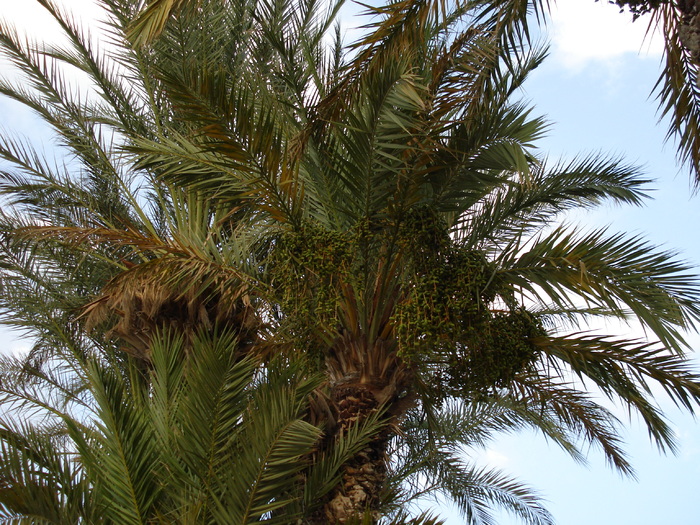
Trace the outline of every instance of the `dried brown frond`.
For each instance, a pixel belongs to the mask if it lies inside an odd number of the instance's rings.
[[[169,277],[179,265],[181,272],[187,264],[162,260],[138,265],[118,275],[103,290],[101,296],[87,305],[82,314],[89,330],[98,328],[107,329],[107,334],[123,342],[123,349],[136,357],[147,360],[151,339],[156,332],[164,328],[170,328],[190,339],[201,329],[211,330],[225,328],[237,334],[240,347],[247,347],[253,343],[261,323],[245,284],[213,275],[205,276],[203,271],[189,273],[194,278],[200,273],[199,279],[185,286],[183,282]]]

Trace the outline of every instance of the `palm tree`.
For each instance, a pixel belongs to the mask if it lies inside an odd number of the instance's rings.
[[[50,523],[132,524],[143,523],[289,523],[313,512],[319,503],[309,495],[323,494],[333,488],[341,464],[371,438],[376,421],[343,436],[333,448],[323,453],[314,452],[323,430],[303,420],[310,394],[318,384],[318,378],[308,378],[299,366],[268,367],[265,377],[258,375],[254,361],[239,356],[232,335],[199,333],[188,346],[183,337],[157,333],[150,349],[152,367],[145,376],[136,359],[107,359],[108,352],[63,353],[61,369],[28,370],[20,360],[5,357],[2,363],[3,397],[14,404],[13,416],[31,412],[29,420],[1,418],[0,429],[2,492],[0,496],[0,514],[5,520]],[[315,462],[307,462],[313,453]]]
[[[42,52],[34,52],[5,27],[3,48],[38,89],[36,95],[7,83],[1,89],[9,96],[36,109],[35,99],[47,106],[41,114],[76,158],[71,164],[55,167],[41,159],[27,143],[7,137],[1,153],[16,169],[3,173],[3,190],[9,206],[3,209],[3,307],[7,323],[23,329],[37,341],[25,362],[7,364],[7,377],[15,377],[18,386],[5,379],[5,406],[24,402],[27,382],[73,400],[80,391],[90,399],[81,403],[97,413],[92,423],[103,428],[113,416],[96,408],[89,394],[113,406],[131,397],[129,389],[135,373],[148,385],[154,384],[154,336],[164,329],[177,333],[186,355],[194,353],[198,330],[225,328],[236,336],[228,347],[235,357],[271,355],[270,335],[274,313],[263,300],[266,283],[254,281],[270,247],[247,228],[248,214],[221,205],[209,196],[164,183],[117,147],[127,140],[154,138],[166,126],[170,133],[191,133],[191,123],[177,119],[163,92],[148,94],[149,82],[164,91],[164,59],[150,52],[126,51],[134,55],[117,65],[91,53],[85,35],[54,7],[44,2],[69,36],[73,48],[49,52],[55,59],[88,72],[109,106],[85,105],[72,100],[59,72],[43,63]],[[487,505],[509,506],[533,523],[547,522],[547,514],[522,486],[505,477],[471,469],[453,484],[465,506],[478,511],[477,518],[487,517]],[[111,476],[124,477],[127,469],[135,468],[134,476],[147,486],[162,483],[142,468],[144,457],[130,458],[120,473],[98,469],[68,478],[81,480],[79,490],[105,483]],[[51,429],[14,429],[8,422],[7,450],[17,457],[31,457],[30,450],[15,440],[27,433],[45,441]],[[84,355],[93,354],[93,361],[110,365],[99,373],[109,373],[116,386],[100,397],[103,387],[86,379]],[[330,427],[326,386],[315,393],[307,419]],[[322,449],[313,454],[314,466],[320,457],[336,454],[334,445],[366,425],[354,426],[343,432],[327,432]],[[325,492],[305,482],[305,512],[327,502],[322,496],[337,485],[325,483]],[[126,25],[132,6],[112,3],[115,26]],[[75,451],[76,445],[47,443],[42,444],[53,456]],[[147,509],[133,508],[124,520],[164,510],[152,501]],[[140,452],[140,437],[151,435],[136,427],[133,452]],[[125,70],[143,83],[121,83],[118,78]],[[5,510],[13,514],[30,512],[10,501]],[[394,486],[400,487],[408,472],[391,474]],[[97,442],[98,450],[117,437],[113,431]],[[60,510],[68,495],[52,503],[56,516],[68,510]],[[54,405],[38,402],[31,405],[52,412],[62,411]],[[114,142],[103,140],[108,129],[120,133]],[[400,509],[400,495],[396,494],[388,508]],[[60,380],[67,369],[72,372],[64,388]],[[325,521],[325,513],[317,509],[315,520]],[[79,454],[96,454],[95,450],[85,446]],[[18,369],[34,371],[31,375],[14,374]],[[407,502],[416,495],[409,489],[404,498]],[[60,413],[64,425],[73,420]],[[98,509],[86,520],[97,520]],[[28,462],[24,468],[36,470],[36,465]],[[84,439],[74,431],[73,441]],[[73,489],[66,483],[62,495]],[[7,479],[22,479],[13,473]]]
[[[178,3],[178,16],[163,23],[161,37],[144,46],[131,46],[123,36],[140,18],[132,1],[104,0],[120,50],[115,63],[93,53],[85,36],[49,2],[39,0],[61,23],[73,47],[34,52],[3,29],[2,49],[31,81],[34,91],[4,83],[0,92],[38,111],[76,158],[65,174],[40,158],[27,144],[5,137],[0,152],[16,169],[3,174],[3,194],[12,207],[3,213],[3,307],[9,322],[40,335],[32,359],[39,368],[53,365],[56,349],[76,333],[110,347],[110,362],[125,359],[154,390],[158,333],[170,329],[181,338],[182,354],[195,354],[200,331],[233,333],[231,354],[260,364],[262,374],[274,364],[304,362],[307,376],[324,378],[309,395],[304,421],[324,433],[304,459],[332,455],[343,438],[379,419],[379,429],[339,466],[336,481],[320,491],[307,523],[375,522],[382,516],[405,517],[398,505],[431,489],[455,500],[472,523],[488,523],[487,505],[502,502],[532,524],[550,522],[537,501],[509,479],[462,464],[461,447],[478,445],[499,430],[535,426],[575,456],[581,444],[599,444],[612,464],[626,474],[632,470],[622,451],[615,418],[593,400],[576,378],[590,379],[605,393],[639,412],[659,446],[673,448],[673,435],[654,404],[650,386],[657,382],[681,405],[692,411],[700,396],[700,382],[685,360],[683,333],[700,315],[697,285],[687,266],[639,239],[561,224],[563,211],[608,202],[640,204],[646,181],[620,160],[588,157],[549,166],[533,146],[547,125],[512,96],[545,54],[524,44],[525,3],[444,5],[407,0],[369,9],[372,17],[361,40],[347,47],[337,30],[334,42],[325,40],[341,4],[324,9],[314,1],[222,2]],[[593,318],[636,319],[655,337],[649,342],[585,332],[586,323]],[[47,57],[88,73],[101,99],[76,102]],[[280,506],[264,518],[287,520]],[[303,473],[301,487],[315,487]]]

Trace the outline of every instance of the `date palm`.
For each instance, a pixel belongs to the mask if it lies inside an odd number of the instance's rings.
[[[692,287],[693,278],[666,255],[655,253],[638,239],[552,226],[559,212],[571,207],[594,205],[604,199],[636,203],[641,199],[641,179],[619,162],[591,159],[547,169],[529,147],[543,129],[540,121],[507,100],[539,57],[522,55],[504,65],[493,57],[512,41],[490,17],[459,32],[459,11],[443,15],[429,5],[404,2],[375,10],[380,20],[356,46],[353,58],[338,74],[312,75],[281,42],[278,47],[281,84],[273,97],[286,88],[298,104],[312,94],[312,109],[295,106],[290,130],[288,116],[274,121],[264,93],[255,98],[255,113],[241,115],[241,97],[234,84],[228,97],[239,105],[215,105],[212,113],[225,116],[217,122],[200,122],[203,137],[171,144],[137,143],[144,165],[159,170],[163,178],[198,190],[232,194],[262,208],[253,217],[260,228],[269,228],[269,301],[280,326],[274,331],[280,348],[306,348],[326,366],[334,409],[329,417],[341,431],[382,405],[399,422],[413,404],[425,411],[453,396],[470,399],[497,387],[516,399],[535,399],[552,411],[546,416],[602,445],[611,462],[628,472],[607,413],[570,385],[566,372],[591,377],[607,394],[619,396],[641,412],[660,445],[671,445],[668,429],[644,394],[651,378],[662,381],[689,409],[697,393],[695,379],[678,356],[683,344],[678,331],[697,317],[693,290],[676,288],[679,279]],[[375,504],[386,474],[385,455],[391,434],[381,437],[348,468],[344,485],[326,507],[326,519],[344,521],[348,515]],[[659,345],[578,333],[553,336],[551,329],[592,316],[624,318],[631,313],[659,337]],[[263,142],[251,136],[250,121],[267,124]],[[195,97],[212,101],[222,84]],[[260,157],[266,160],[253,168],[243,161]],[[207,107],[181,117],[196,120]],[[191,108],[194,97],[184,97],[181,106]],[[198,148],[206,161],[191,158]],[[322,80],[339,78],[329,87]],[[173,145],[182,151],[173,158]]]
[[[592,380],[605,393],[639,412],[659,446],[673,448],[673,436],[654,404],[650,386],[658,382],[678,403],[692,411],[700,395],[700,383],[685,361],[683,333],[699,317],[697,284],[686,265],[639,239],[562,224],[564,211],[606,203],[640,204],[646,181],[622,161],[591,156],[549,166],[534,147],[546,124],[513,96],[544,53],[528,49],[521,39],[526,6],[515,3],[488,8],[478,3],[453,6],[404,1],[377,7],[362,39],[350,46],[326,39],[340,4],[325,9],[313,1],[221,2],[183,3],[149,46],[131,46],[123,36],[139,17],[133,2],[104,0],[120,50],[116,64],[94,54],[83,35],[47,1],[40,0],[61,22],[71,41],[71,50],[31,51],[4,29],[3,50],[31,81],[34,92],[5,82],[0,91],[38,111],[77,159],[62,174],[25,144],[6,138],[0,152],[16,169],[3,175],[3,192],[12,208],[4,213],[4,308],[13,324],[30,328],[41,337],[32,358],[50,365],[58,326],[107,341],[145,377],[156,366],[155,335],[166,329],[180,335],[185,354],[194,352],[199,330],[224,330],[236,335],[234,354],[263,364],[302,360],[323,379],[310,397],[304,420],[324,433],[307,459],[332,453],[338,440],[381,416],[378,431],[340,467],[339,480],[320,495],[308,523],[376,522],[383,515],[403,519],[398,504],[431,489],[453,498],[473,523],[488,523],[487,504],[502,502],[533,524],[550,520],[539,504],[507,479],[464,467],[460,447],[477,446],[498,430],[535,426],[577,457],[581,443],[600,445],[611,463],[624,472],[632,470],[621,449],[617,420],[590,396],[575,377]],[[74,102],[59,72],[43,61],[46,56],[90,74],[101,100]],[[593,318],[637,319],[653,337],[650,342],[584,332]],[[51,315],[36,316],[37,304],[50,306]],[[270,519],[285,519],[272,508]]]
[[[1,476],[0,513],[4,520],[15,522],[118,524],[156,523],[289,523],[313,512],[319,501],[311,497],[328,492],[339,475],[338,467],[371,437],[376,420],[363,428],[357,427],[324,453],[314,452],[323,430],[304,420],[308,399],[319,381],[294,366],[268,366],[265,378],[256,373],[256,363],[239,355],[231,334],[212,335],[200,332],[186,345],[184,337],[160,332],[151,339],[151,368],[145,375],[136,358],[119,359],[108,349],[94,345],[77,354],[78,340],[73,348],[58,348],[62,366],[29,370],[19,359],[5,358],[2,363],[2,401],[13,403],[12,417],[0,419]],[[310,465],[307,458],[314,453],[315,462]]]
[[[229,347],[234,356],[268,357],[286,344],[274,340],[280,319],[263,265],[272,259],[268,225],[250,219],[249,200],[232,194],[238,205],[220,204],[216,194],[187,190],[162,180],[125,149],[143,141],[191,135],[196,129],[169,97],[188,96],[190,86],[173,84],[165,73],[168,68],[174,77],[194,71],[186,62],[174,63],[172,51],[194,49],[213,59],[220,41],[207,41],[187,32],[175,32],[181,42],[166,41],[161,52],[125,49],[117,64],[93,52],[81,30],[49,2],[41,2],[63,27],[72,45],[69,49],[34,50],[6,28],[2,29],[4,50],[37,90],[31,92],[6,81],[1,87],[4,94],[36,110],[54,128],[60,141],[76,156],[69,164],[55,166],[41,159],[29,143],[6,136],[1,153],[14,167],[3,172],[3,192],[8,206],[3,209],[3,310],[6,323],[23,329],[37,341],[24,363],[6,365],[8,378],[17,368],[36,372],[27,377],[19,373],[14,391],[5,380],[5,406],[24,401],[22,388],[38,380],[46,390],[74,399],[77,391],[94,394],[102,388],[86,381],[81,369],[86,350],[73,339],[88,338],[87,347],[110,366],[103,371],[119,384],[102,401],[114,404],[127,397],[134,372],[148,384],[154,384],[154,336],[165,329],[178,335],[186,356],[196,352],[197,331],[225,329],[236,336]],[[486,518],[488,505],[506,505],[533,523],[547,522],[547,514],[522,486],[502,476],[469,468],[453,471],[453,489],[476,521]],[[313,459],[334,454],[335,444],[365,425],[342,428],[331,422],[336,410],[326,382],[312,397],[307,420],[327,431]],[[104,102],[78,102],[72,99],[61,72],[44,62],[45,56],[88,72]],[[32,454],[18,439],[23,433],[30,434],[52,454],[64,455],[66,449],[46,440],[46,429],[17,431],[8,424],[7,452],[21,458]],[[217,22],[237,23],[238,33],[224,25],[220,35],[237,35],[246,42],[258,17],[224,17],[224,11],[213,9],[199,27],[217,27]],[[303,483],[307,511],[319,507],[309,519],[325,521],[324,506],[338,482],[312,492],[312,483]],[[133,16],[131,3],[107,2],[115,29],[126,27]],[[416,495],[410,490],[397,494],[383,508],[396,508]],[[145,485],[161,483],[139,467],[133,475]],[[442,451],[440,457],[457,466],[457,445]],[[262,39],[255,53],[258,68],[268,63]],[[397,468],[391,475],[395,488],[411,473]],[[255,80],[261,72],[240,68],[241,81]],[[78,488],[99,483],[86,472],[69,479],[85,479]],[[138,430],[133,447],[136,452],[149,435]],[[31,512],[10,500],[7,512]],[[60,516],[66,496],[51,503]],[[250,49],[240,46],[238,61],[244,63]],[[72,371],[67,387],[60,383],[64,370]],[[116,140],[105,140],[107,129],[118,132]],[[39,482],[26,490],[46,490],[46,484]],[[502,419],[502,426],[515,424],[515,416]],[[275,520],[290,519],[277,507]],[[139,466],[138,456],[122,467]],[[50,404],[39,402],[40,408],[56,411]],[[232,53],[241,43],[229,42]],[[36,464],[24,462],[26,469],[35,469]],[[163,512],[154,502],[149,509]],[[88,399],[87,406],[94,409],[94,400]],[[320,498],[309,502],[309,493]],[[299,34],[309,29],[300,24]],[[25,486],[15,480],[17,490]]]

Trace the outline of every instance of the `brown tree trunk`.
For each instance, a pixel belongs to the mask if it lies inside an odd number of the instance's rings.
[[[364,449],[357,454],[343,467],[344,471],[341,484],[331,493],[330,498],[323,508],[323,523],[332,524],[344,524],[356,518],[362,518],[368,511],[373,523],[377,523],[379,516],[380,495],[386,479],[386,473],[388,432],[384,431],[377,435]],[[368,417],[378,410],[380,404],[371,390],[364,385],[354,385],[338,386],[333,392],[333,400],[338,408],[337,432],[345,433],[354,425]]]
[[[357,330],[345,330],[340,336],[326,360],[330,389],[328,401],[334,416],[334,423],[329,438],[345,434],[356,424],[360,424],[379,410],[384,410],[385,424],[362,450],[343,465],[341,482],[328,495],[320,512],[312,521],[313,525],[331,525],[351,523],[369,516],[371,523],[377,523],[380,517],[381,496],[387,478],[387,445],[396,421],[406,410],[405,386],[409,383],[410,372],[397,356],[394,340],[375,339],[369,342],[365,335]],[[387,313],[385,322],[390,318]],[[386,331],[380,328],[379,333]]]
[[[700,64],[700,0],[677,0],[676,5],[682,14],[682,18],[678,28],[678,35],[683,45],[688,51],[696,64]]]

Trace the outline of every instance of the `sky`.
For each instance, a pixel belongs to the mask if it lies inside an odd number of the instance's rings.
[[[647,28],[645,21],[630,22],[630,17],[602,0],[560,0],[542,33],[550,42],[550,57],[534,72],[521,94],[534,105],[536,113],[545,115],[552,124],[549,134],[539,145],[553,159],[594,152],[621,155],[630,162],[643,166],[645,173],[654,180],[652,198],[643,208],[609,207],[574,219],[598,226],[609,225],[611,230],[640,234],[656,244],[677,252],[696,267],[700,262],[699,234],[700,210],[688,174],[676,164],[674,143],[664,144],[666,124],[659,124],[654,97],[650,94],[660,72],[661,40],[644,38]],[[535,433],[504,436],[473,456],[478,463],[495,466],[521,479],[537,490],[560,525],[690,525],[699,523],[696,480],[700,477],[700,426],[690,415],[675,410],[670,400],[659,398],[679,438],[678,456],[662,456],[649,440],[644,429],[633,418],[624,437],[638,480],[622,478],[607,467],[601,454],[591,450],[588,466],[581,466]],[[52,35],[30,0],[0,0],[0,13],[37,34]],[[37,128],[31,115],[0,100],[0,126],[31,134],[35,139],[48,140]],[[27,343],[0,332],[0,348],[6,352],[22,352]],[[70,7],[88,19],[95,11],[90,0],[70,0]],[[464,523],[457,514],[444,506],[438,510],[453,525]],[[505,514],[497,521],[501,525],[514,525],[521,522]],[[695,348],[700,349],[700,337],[690,336]],[[623,410],[616,409],[622,420],[629,421]],[[0,75],[7,66],[0,63]]]

